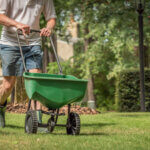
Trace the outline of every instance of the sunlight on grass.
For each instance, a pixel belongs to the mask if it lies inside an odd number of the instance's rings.
[[[111,149],[116,150],[142,150],[149,149],[150,145],[150,113],[105,113],[97,115],[81,115],[81,132],[79,136],[70,136],[66,135],[66,129],[61,127],[56,127],[52,134],[44,133],[39,133],[35,135],[28,135],[24,133],[24,123],[25,115],[21,114],[12,114],[6,113],[6,124],[7,124],[6,128],[0,130],[0,149],[21,150],[25,149],[30,150],[40,149],[43,150],[71,150],[69,149],[76,150],[107,150]],[[59,123],[66,123],[66,117],[59,117]],[[47,116],[43,116],[44,123],[48,120]]]

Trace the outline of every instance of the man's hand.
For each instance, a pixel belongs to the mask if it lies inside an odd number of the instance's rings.
[[[49,37],[51,35],[52,31],[52,30],[48,28],[45,28],[41,29],[41,31],[40,36],[44,36]]]
[[[24,37],[25,35],[30,33],[30,27],[27,25],[17,22],[14,20],[10,18],[3,14],[0,14],[0,24],[1,24],[8,27],[16,27],[18,29],[22,30]]]
[[[21,30],[24,36],[27,34],[28,36],[30,32],[30,26],[20,23],[17,23],[16,26],[16,28]]]

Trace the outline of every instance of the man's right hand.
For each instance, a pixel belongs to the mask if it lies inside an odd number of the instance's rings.
[[[25,35],[30,33],[30,27],[27,25],[17,22],[14,20],[10,18],[3,14],[0,14],[0,24],[8,27],[16,27],[16,28],[21,30],[24,36]]]
[[[30,32],[30,26],[20,23],[17,23],[16,26],[16,28],[21,30],[24,36],[27,34],[27,36]]]

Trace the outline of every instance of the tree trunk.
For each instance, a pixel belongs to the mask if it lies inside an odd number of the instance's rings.
[[[90,74],[88,80],[88,88],[87,86],[88,94],[87,92],[88,98],[88,106],[93,109],[95,109],[96,105],[95,107],[95,103],[94,88],[94,84],[92,74]],[[85,38],[84,41],[84,46],[85,54],[88,49],[89,44],[91,41],[91,39],[87,38],[89,39]],[[88,24],[87,25],[85,28],[85,36],[89,33]],[[89,71],[90,73],[90,70],[88,67]]]
[[[89,77],[88,81],[89,79],[88,84],[88,106],[93,109],[95,109],[96,105],[95,107],[95,102],[94,89],[94,82],[92,77]]]

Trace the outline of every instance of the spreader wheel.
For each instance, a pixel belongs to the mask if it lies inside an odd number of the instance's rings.
[[[53,132],[55,125],[55,121],[54,117],[51,117],[48,121],[48,130],[51,134]]]
[[[36,135],[38,127],[38,123],[36,111],[29,111],[26,113],[25,124],[25,132],[29,134],[31,133],[35,133]]]
[[[67,128],[66,128],[68,136],[69,135],[79,135],[80,133],[80,118],[78,114],[73,112],[72,111],[69,115],[69,117],[67,121]]]

